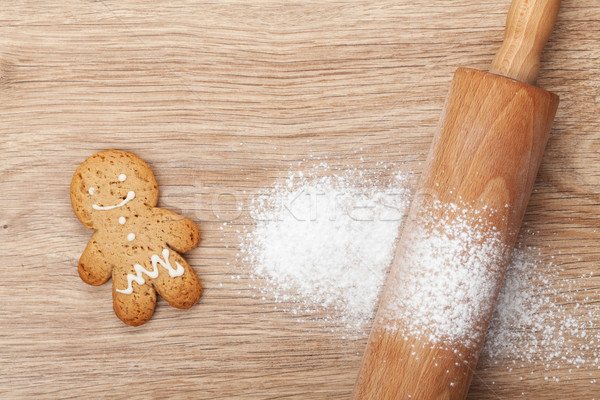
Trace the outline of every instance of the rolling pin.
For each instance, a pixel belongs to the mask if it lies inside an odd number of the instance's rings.
[[[539,167],[559,101],[558,96],[535,86],[538,74],[541,52],[551,33],[559,10],[560,0],[513,0],[507,19],[504,40],[491,65],[490,72],[461,68],[456,71],[428,156],[425,168],[398,240],[353,394],[355,400],[415,399],[419,400],[462,399],[466,397],[495,305]]]

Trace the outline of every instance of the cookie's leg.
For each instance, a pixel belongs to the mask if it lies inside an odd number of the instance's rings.
[[[80,258],[78,265],[78,271],[80,276],[83,281],[91,285],[100,285],[106,282],[111,277],[113,266],[108,261],[103,252],[100,244],[98,243],[96,234],[94,234],[85,249]]]
[[[202,292],[202,286],[200,280],[192,267],[188,264],[184,258],[175,251],[171,250],[169,256],[169,262],[175,270],[177,267],[177,263],[183,267],[184,273],[180,276],[171,277],[166,269],[159,265],[160,271],[159,276],[152,280],[154,286],[158,293],[162,297],[172,306],[177,308],[186,309],[191,307],[200,299]]]
[[[152,316],[154,312],[156,301],[156,292],[147,280],[146,284],[139,285],[134,281],[131,286],[133,291],[129,294],[118,292],[117,289],[123,290],[128,287],[127,278],[127,273],[123,271],[116,272],[116,268],[113,274],[113,307],[116,314],[124,323],[133,326],[138,326],[148,321]]]

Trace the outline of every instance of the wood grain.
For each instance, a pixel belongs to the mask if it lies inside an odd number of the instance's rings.
[[[247,274],[235,267],[237,230],[248,224],[247,201],[260,189],[284,178],[291,162],[326,156],[332,166],[359,166],[378,173],[378,161],[393,161],[410,174],[413,185],[419,176],[454,71],[460,66],[486,69],[501,41],[508,0],[376,1],[277,1],[177,2],[68,0],[59,2],[6,0],[0,3],[0,272],[0,396],[8,398],[120,398],[273,399],[349,399],[366,341],[366,331],[350,340],[332,332],[312,315],[302,325],[248,288]],[[106,147],[134,151],[151,164],[162,191],[159,204],[196,220],[202,229],[202,244],[186,257],[202,278],[206,290],[200,304],[187,311],[174,310],[161,300],[152,321],[136,330],[123,325],[112,313],[110,287],[88,287],[77,276],[76,264],[90,234],[75,218],[68,199],[71,173],[89,155]],[[600,5],[594,0],[563,1],[556,29],[544,51],[538,85],[561,96],[561,104],[526,216],[527,244],[541,246],[543,258],[560,266],[559,280],[570,280],[582,302],[597,303],[600,278],[580,277],[595,271],[600,259],[598,219],[600,208],[600,119]],[[581,399],[598,397],[600,372],[595,366],[546,371],[541,360],[531,364],[481,359],[470,392],[470,399]],[[232,228],[220,231],[221,221],[230,219]],[[559,377],[559,382],[545,380],[546,375]],[[241,216],[235,211],[238,203],[244,206]]]

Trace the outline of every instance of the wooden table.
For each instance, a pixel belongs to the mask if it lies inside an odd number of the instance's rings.
[[[4,0],[0,5],[0,299],[0,398],[120,398],[271,399],[348,399],[357,372],[367,336],[346,340],[313,317],[300,325],[293,315],[275,310],[248,288],[248,276],[236,266],[237,229],[248,223],[246,202],[258,191],[284,179],[291,162],[326,157],[332,166],[356,166],[376,172],[379,161],[396,162],[416,183],[453,73],[459,65],[486,69],[501,40],[508,0],[320,1],[181,1],[175,2],[66,0],[61,2]],[[203,236],[201,246],[186,256],[204,280],[205,292],[201,303],[186,312],[170,308],[161,299],[152,322],[135,329],[124,325],[112,314],[110,286],[90,287],[80,280],[75,266],[90,234],[75,218],[69,200],[69,183],[76,166],[92,153],[111,147],[136,152],[153,167],[161,189],[161,204],[199,221]],[[559,94],[562,101],[526,218],[527,228],[536,233],[527,243],[542,248],[542,257],[564,268],[559,279],[570,279],[579,296],[597,304],[600,277],[580,278],[594,270],[600,260],[598,221],[600,196],[600,4],[594,0],[566,0],[544,55],[539,85]],[[589,381],[600,376],[596,366],[548,371],[535,364],[510,369],[511,360],[482,360],[474,379],[470,399],[598,399],[600,386]],[[231,220],[232,229],[219,230],[224,220]],[[561,379],[557,382],[543,380],[549,374]]]

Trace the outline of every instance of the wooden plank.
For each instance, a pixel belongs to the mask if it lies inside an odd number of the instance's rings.
[[[247,207],[238,219],[230,198],[217,195],[231,192],[243,204],[262,188],[284,178],[291,162],[325,156],[333,167],[351,165],[374,170],[378,161],[395,161],[417,181],[454,70],[460,66],[486,69],[500,43],[508,0],[378,1],[276,1],[178,2],[66,0],[62,2],[8,0],[0,3],[0,269],[4,275],[0,285],[0,394],[4,397],[161,397],[209,399],[348,399],[367,338],[344,339],[310,316],[305,324],[254,296],[245,276],[234,280],[237,237],[234,229],[248,223]],[[203,280],[206,291],[200,304],[187,311],[174,310],[161,300],[152,322],[135,330],[122,324],[112,313],[109,287],[88,287],[77,277],[76,262],[90,234],[74,217],[68,198],[71,173],[88,156],[106,147],[134,151],[152,165],[162,190],[160,203],[199,221],[203,236],[201,246],[186,256]],[[600,280],[580,277],[594,269],[600,259],[597,225],[600,197],[599,128],[600,7],[595,0],[575,0],[564,3],[555,31],[543,55],[539,85],[560,95],[561,106],[526,217],[527,228],[537,233],[527,241],[542,248],[542,257],[564,267],[558,276],[595,302]],[[523,398],[592,398],[600,387],[589,382],[600,377],[596,366],[547,372],[539,365],[513,365],[511,360],[483,360],[476,372],[470,397],[476,399]],[[232,220],[233,229],[222,231],[216,214]],[[545,381],[548,374],[561,378],[559,382]]]

